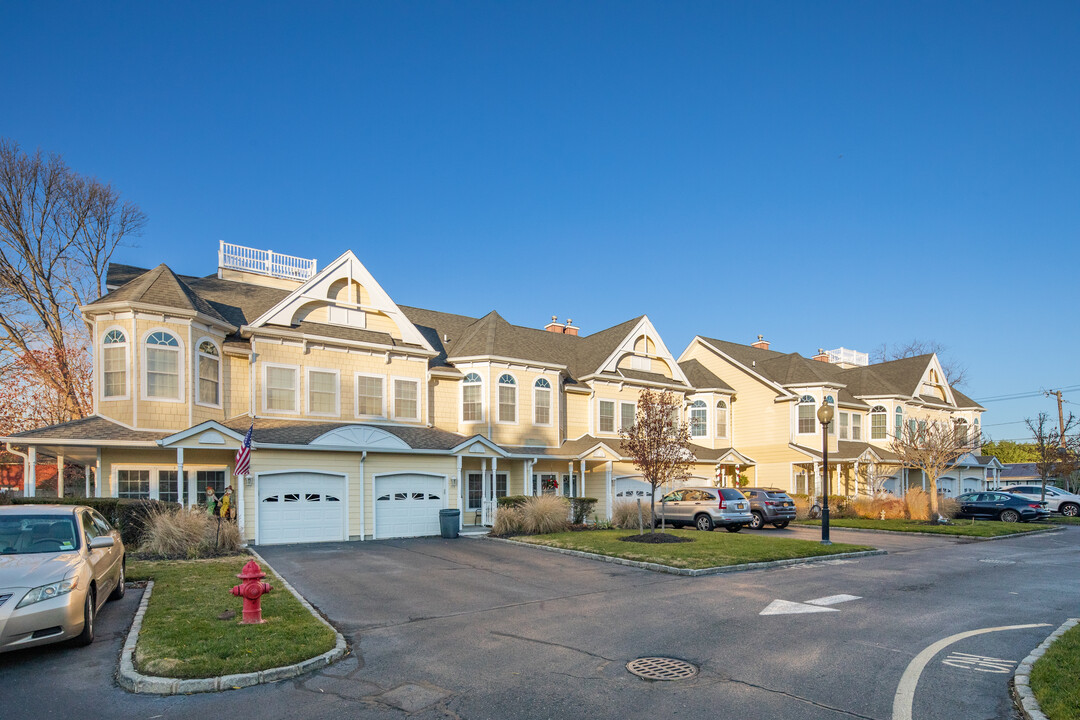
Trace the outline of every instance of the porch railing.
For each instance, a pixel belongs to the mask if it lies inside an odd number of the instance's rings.
[[[497,501],[493,499],[486,499],[482,501],[481,509],[482,513],[482,524],[486,526],[493,526],[497,512]]]
[[[316,259],[309,259],[278,253],[271,250],[262,250],[220,241],[219,256],[219,267],[255,273],[280,278],[298,280],[307,280],[316,274]]]

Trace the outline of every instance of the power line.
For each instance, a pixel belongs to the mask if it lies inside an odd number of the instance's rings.
[[[981,403],[986,402],[991,402],[1013,400],[1047,395],[1048,391],[1044,390],[1037,390],[1028,392],[1005,394],[976,400]],[[1080,390],[1080,384],[1061,388],[1061,391],[1064,392]]]

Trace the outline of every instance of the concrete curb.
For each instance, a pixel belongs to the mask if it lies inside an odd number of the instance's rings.
[[[1071,618],[1056,629],[1019,664],[1015,671],[1011,688],[1014,703],[1021,714],[1027,720],[1049,720],[1042,711],[1030,687],[1030,676],[1033,666],[1038,659],[1043,656],[1049,647],[1068,630],[1080,623],[1080,618]]]
[[[278,575],[283,586],[317,619],[335,633],[336,639],[334,648],[315,657],[290,665],[254,672],[199,679],[179,679],[144,675],[135,670],[133,660],[137,640],[154,585],[153,581],[148,582],[139,606],[123,647],[116,679],[120,686],[132,693],[166,695],[217,692],[275,682],[300,675],[330,664],[345,656],[347,648],[345,638],[302,596],[282,577]],[[271,569],[268,563],[257,553],[249,549],[250,554],[254,556],[265,569]]]
[[[489,541],[506,543],[598,561],[638,568],[650,571],[682,576],[695,577],[771,568],[831,560],[882,555],[888,554],[883,550],[876,550],[828,555],[805,558],[799,558],[698,569],[679,568],[660,564],[629,560],[621,558],[512,540],[487,536],[478,536],[478,538]]]
[[[983,542],[1013,539],[1063,531],[1064,527],[1055,527],[992,537],[980,537],[939,533],[901,531],[880,529],[843,527],[831,525],[829,529],[833,531],[854,532],[908,536],[935,537],[967,542]],[[813,525],[796,523],[797,527],[812,528],[819,528],[819,525]]]

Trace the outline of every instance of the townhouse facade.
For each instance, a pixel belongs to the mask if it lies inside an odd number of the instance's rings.
[[[772,351],[764,340],[746,346],[699,336],[676,359],[646,315],[585,336],[569,320],[534,329],[510,324],[494,311],[479,318],[396,304],[351,251],[319,270],[316,261],[221,243],[217,272],[205,277],[178,276],[164,264],[151,269],[112,264],[105,296],[81,309],[94,341],[94,415],[1,439],[33,468],[40,463],[83,465],[88,495],[170,500],[189,505],[204,502],[207,488],[234,487],[244,536],[256,544],[374,539],[437,534],[441,508],[459,508],[463,525],[491,524],[498,496],[550,493],[597,498],[596,517],[609,517],[616,502],[648,497],[649,487],[621,451],[619,428],[633,424],[638,394],[645,388],[668,390],[682,396],[695,457],[690,484],[735,485],[742,481],[813,494],[824,488],[820,428],[813,413],[822,402],[834,402],[838,415],[829,438],[831,491],[854,495],[884,490],[900,493],[918,479],[896,464],[888,446],[897,429],[910,422],[955,422],[971,428],[972,450],[940,485],[948,493],[983,487],[996,469],[976,452],[982,408],[946,383],[934,355],[872,365],[842,354],[812,358]],[[249,427],[252,431],[251,473],[234,478],[234,457]]]

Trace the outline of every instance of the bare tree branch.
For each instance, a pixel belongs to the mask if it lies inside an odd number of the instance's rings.
[[[873,362],[884,362],[929,354],[936,354],[940,363],[947,382],[953,387],[961,387],[966,383],[967,375],[967,367],[947,355],[947,347],[939,342],[914,339],[905,343],[890,345],[883,343],[870,354]]]
[[[925,475],[930,495],[931,511],[937,516],[939,506],[937,488],[937,481],[964,453],[973,451],[973,444],[977,444],[978,439],[969,437],[968,426],[945,419],[938,421],[920,421],[913,427],[909,424],[902,429],[900,436],[893,439],[889,446],[903,467],[920,470]]]

